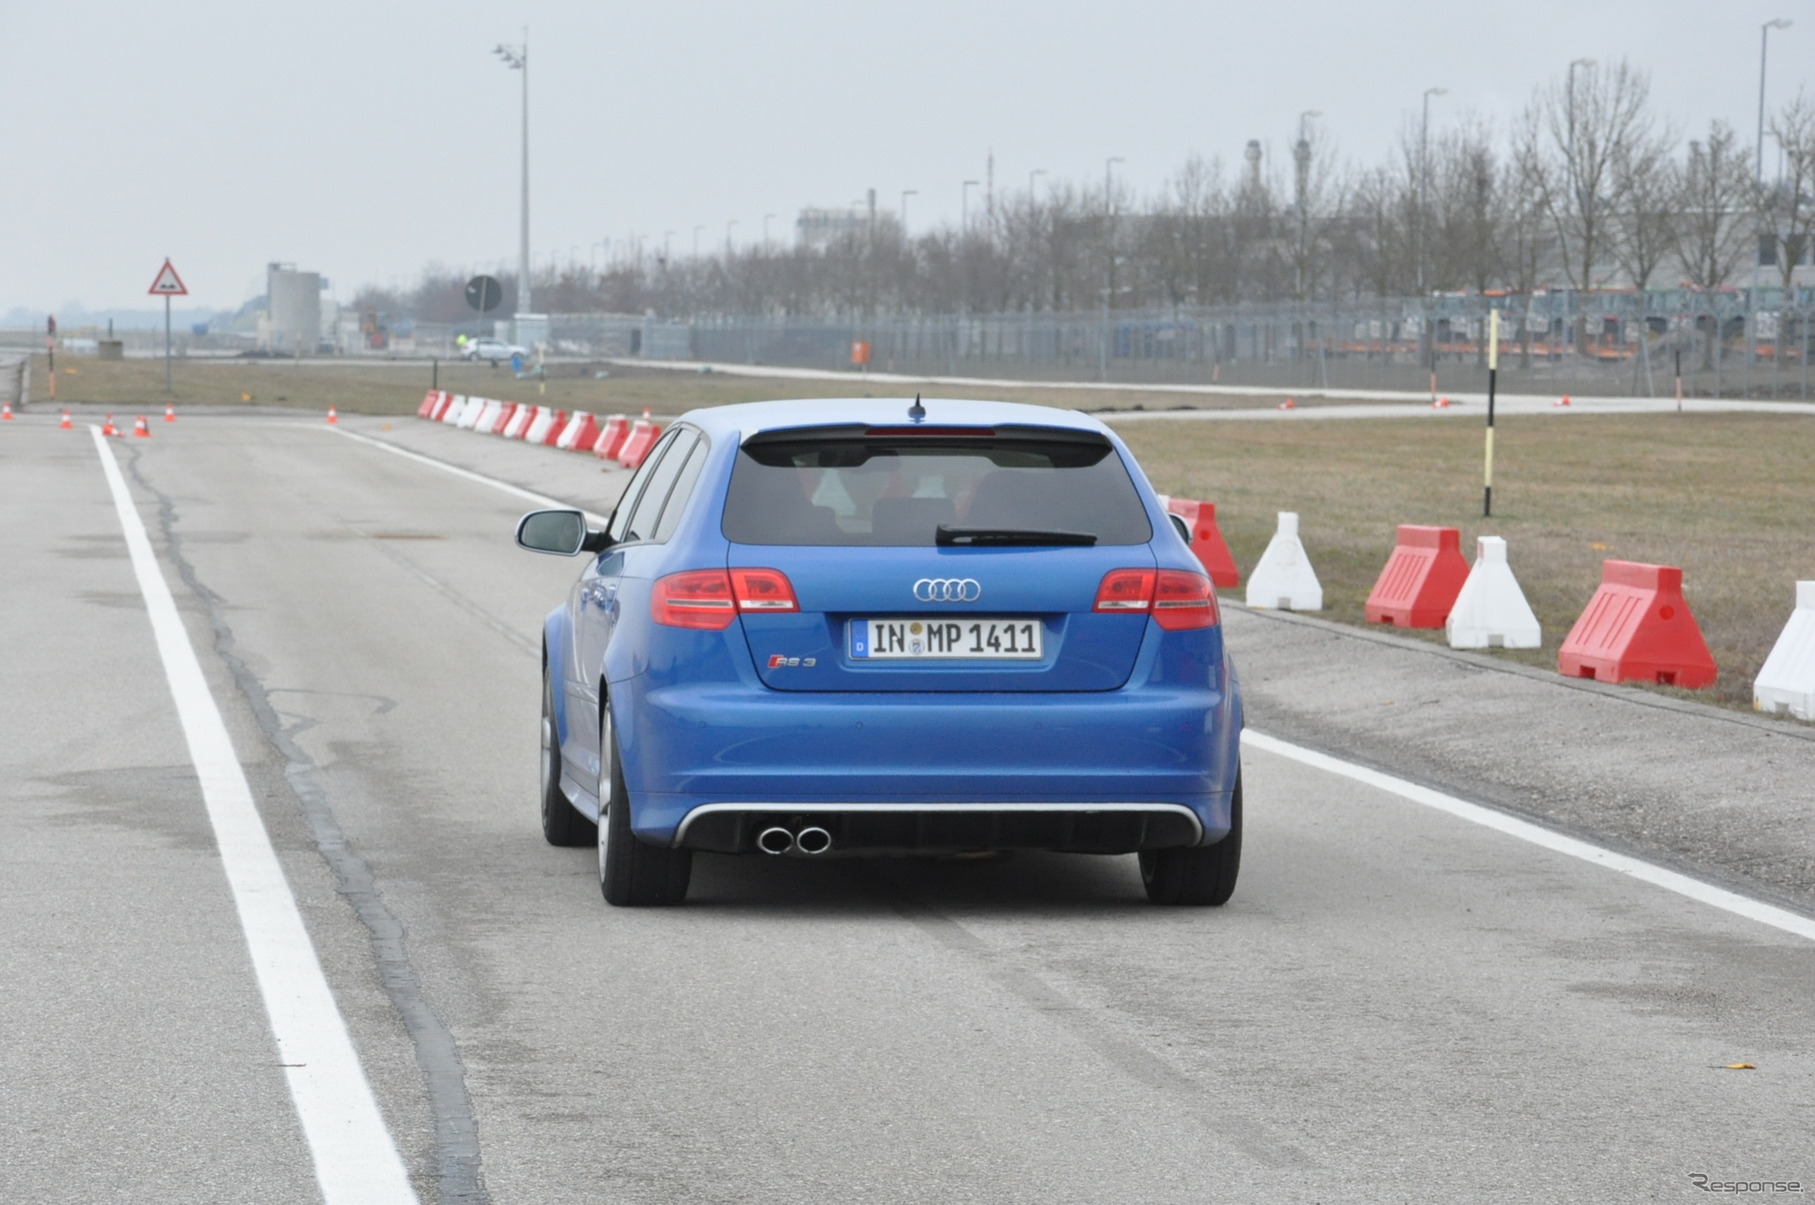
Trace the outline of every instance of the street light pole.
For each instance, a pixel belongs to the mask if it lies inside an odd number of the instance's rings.
[[[1416,252],[1416,274],[1418,293],[1422,297],[1425,291],[1425,261],[1426,189],[1428,177],[1428,137],[1429,103],[1431,97],[1447,95],[1447,89],[1440,87],[1433,87],[1425,90],[1423,95],[1418,180],[1418,200]]]
[[[1321,111],[1308,110],[1301,112],[1299,119],[1299,135],[1295,150],[1295,192],[1299,231],[1297,253],[1295,257],[1295,294],[1302,300],[1304,293],[1304,273],[1308,236],[1307,194],[1311,154],[1308,123],[1310,119],[1322,116]]]
[[[521,157],[519,279],[517,312],[532,313],[529,217],[528,44],[526,26],[523,30],[523,43],[515,46],[500,44],[493,50],[509,68],[521,72]]]
[[[1761,28],[1761,50],[1758,115],[1756,186],[1762,190],[1763,179],[1762,168],[1762,156],[1766,87],[1766,64],[1769,32],[1773,29],[1787,29],[1792,25],[1792,21],[1780,18],[1764,23]]]
[[[1113,166],[1126,160],[1115,155],[1105,160],[1105,284],[1103,292],[1099,365],[1099,378],[1106,381],[1108,374],[1108,358],[1110,335],[1110,319],[1109,314],[1114,286],[1115,252],[1115,212],[1113,182]]]

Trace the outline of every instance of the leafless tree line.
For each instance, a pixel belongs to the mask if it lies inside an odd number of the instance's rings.
[[[966,224],[943,226],[909,237],[895,214],[855,211],[821,244],[758,247],[683,258],[635,252],[598,271],[582,264],[552,265],[535,278],[537,307],[552,312],[649,312],[676,317],[721,314],[784,316],[1088,310],[1405,297],[1430,293],[1688,286],[1705,291],[1749,282],[1754,248],[1764,249],[1763,283],[1791,284],[1794,265],[1807,260],[1815,217],[1815,102],[1801,94],[1768,121],[1778,161],[1761,174],[1740,135],[1718,120],[1690,138],[1652,110],[1646,73],[1623,63],[1572,72],[1541,87],[1506,131],[1472,117],[1428,138],[1411,122],[1385,163],[1361,168],[1344,162],[1315,128],[1292,145],[1289,171],[1274,170],[1258,141],[1249,144],[1240,167],[1193,156],[1153,195],[1139,197],[1124,187],[1061,181],[994,200]],[[432,268],[413,292],[366,291],[359,303],[426,321],[466,322],[462,273]],[[513,308],[514,281],[506,278],[505,314]]]

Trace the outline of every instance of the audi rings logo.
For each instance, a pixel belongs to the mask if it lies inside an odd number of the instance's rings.
[[[921,578],[913,584],[913,596],[920,602],[975,602],[981,597],[981,586],[977,580],[969,578],[951,578],[941,579]]]

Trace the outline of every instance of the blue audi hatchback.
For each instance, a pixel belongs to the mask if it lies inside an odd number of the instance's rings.
[[[999,402],[862,399],[763,402],[697,410],[673,423],[630,482],[604,531],[589,531],[581,511],[543,510],[522,517],[516,541],[534,552],[591,556],[567,600],[548,615],[544,627],[541,814],[545,838],[556,846],[596,843],[604,899],[615,905],[669,905],[685,899],[694,851],[815,857],[1035,849],[1137,856],[1149,899],[1162,904],[1224,904],[1236,884],[1241,845],[1240,699],[1211,584],[1126,447],[1106,425],[1076,412]]]

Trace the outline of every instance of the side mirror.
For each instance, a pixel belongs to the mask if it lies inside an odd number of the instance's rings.
[[[516,529],[516,544],[528,550],[554,555],[574,556],[583,550],[589,542],[585,519],[581,511],[561,509],[529,512],[520,519]]]
[[[1168,517],[1173,527],[1181,539],[1188,547],[1191,543],[1191,535],[1189,526],[1181,516],[1168,511]]]

